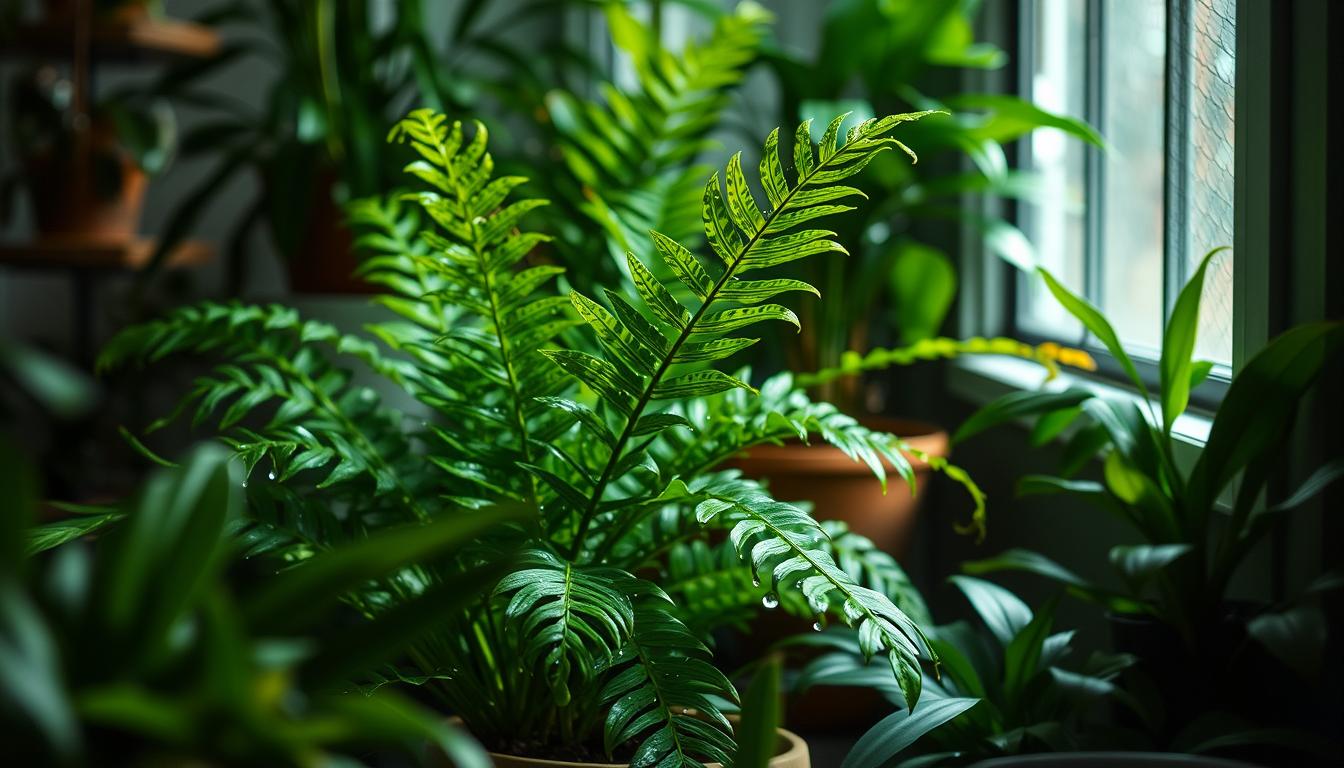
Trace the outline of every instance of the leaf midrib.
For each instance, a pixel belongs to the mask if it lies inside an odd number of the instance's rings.
[[[637,401],[598,481],[576,534],[571,551],[571,558],[577,557],[581,551],[586,533],[595,515],[598,504],[612,478],[613,469],[619,462],[637,421],[649,403],[656,388],[673,364],[673,360],[681,347],[693,334],[698,323],[717,300],[719,292],[736,276],[736,272],[751,250],[764,237],[770,226],[789,206],[795,195],[809,185],[817,174],[831,167],[831,162],[844,153],[844,149],[859,139],[868,138],[869,133],[863,132],[848,140],[833,152],[830,158],[820,162],[797,183],[771,211],[725,269],[723,274],[706,295],[704,300],[671,345]],[[880,147],[874,151],[881,151],[886,147]]]

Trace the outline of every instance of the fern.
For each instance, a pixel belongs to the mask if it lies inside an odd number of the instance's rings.
[[[717,172],[711,179],[703,195],[705,233],[719,265],[708,268],[683,247],[655,231],[654,244],[667,265],[699,302],[693,314],[678,302],[635,256],[627,256],[634,283],[651,318],[643,315],[618,294],[608,293],[612,311],[576,292],[571,295],[575,306],[607,353],[604,357],[568,350],[547,353],[557,364],[601,396],[624,420],[618,435],[597,433],[613,447],[593,486],[575,538],[582,541],[633,437],[660,432],[677,421],[643,417],[653,401],[699,397],[749,385],[737,378],[698,364],[720,359],[757,341],[729,334],[768,319],[799,324],[795,314],[781,305],[763,302],[783,292],[816,290],[799,281],[782,279],[745,281],[740,275],[820,253],[845,252],[826,229],[791,230],[810,221],[852,208],[835,202],[861,194],[857,189],[835,184],[861,171],[880,151],[902,144],[884,135],[901,122],[919,119],[916,113],[866,121],[852,129],[847,139],[837,147],[837,135],[843,116],[832,121],[824,135],[818,155],[814,155],[806,122],[796,132],[794,159],[799,175],[789,184],[778,156],[778,130],[769,135],[761,164],[763,185],[773,208],[763,215],[748,186],[738,152],[726,166],[726,198]]]
[[[601,99],[557,89],[547,95],[546,108],[568,174],[555,184],[558,195],[570,209],[593,223],[564,246],[579,263],[592,264],[592,240],[603,238],[620,268],[625,269],[624,253],[649,249],[649,230],[658,230],[681,243],[697,236],[702,181],[707,171],[695,161],[713,143],[708,135],[719,125],[731,93],[756,58],[769,14],[756,3],[746,2],[718,18],[709,37],[691,42],[680,53],[665,49],[651,30],[620,5],[610,4],[605,11],[616,42],[629,59],[636,86],[626,90],[608,82],[600,86]]]
[[[665,596],[653,596],[641,601],[636,608],[633,635],[620,653],[612,656],[606,671],[614,673],[602,690],[602,702],[610,708],[605,725],[605,745],[609,754],[618,745],[648,732],[631,761],[631,766],[700,766],[700,758],[730,764],[735,747],[731,739],[731,727],[713,697],[737,697],[728,679],[710,663],[708,650],[671,612],[671,605]]]
[[[446,376],[426,377],[416,383],[421,399],[467,426],[449,435],[439,430],[441,453],[432,459],[446,471],[475,484],[486,498],[501,491],[520,500],[537,500],[537,488],[532,477],[515,471],[516,464],[532,464],[536,450],[532,440],[553,436],[555,413],[536,398],[562,392],[564,378],[535,352],[574,322],[566,315],[564,301],[553,296],[534,300],[534,294],[563,270],[546,264],[515,271],[537,244],[547,241],[546,235],[517,231],[520,218],[546,202],[529,198],[505,204],[511,192],[527,180],[516,176],[493,177],[493,161],[487,149],[488,131],[478,122],[470,141],[465,141],[461,125],[429,110],[417,110],[394,126],[388,138],[408,142],[422,158],[406,166],[406,171],[428,184],[433,190],[407,194],[441,230],[423,236],[434,256],[410,255],[417,272],[434,275],[441,287],[421,293],[418,301],[388,305],[417,326],[411,331],[383,325],[379,335],[393,346],[414,353],[451,358],[442,368],[452,372],[470,368],[476,377]],[[424,312],[429,307],[451,306],[467,310],[479,321],[467,327],[445,325],[442,312]],[[381,220],[357,214],[356,220],[382,227],[387,244],[400,250],[402,241],[392,238],[387,222],[395,219],[391,212]],[[373,262],[370,271],[381,269],[384,281],[389,277],[381,262]],[[427,287],[422,279],[412,289]]]
[[[308,480],[318,492],[332,487],[337,494],[366,494],[370,484],[373,496],[424,519],[430,512],[419,502],[431,481],[414,455],[415,432],[406,430],[399,415],[381,405],[379,396],[370,388],[352,385],[349,371],[338,366],[338,360],[365,364],[397,383],[413,371],[402,363],[386,359],[364,338],[343,334],[327,323],[301,320],[294,310],[276,305],[266,307],[209,303],[177,310],[169,317],[127,330],[113,339],[100,355],[99,369],[157,360],[173,354],[215,354],[228,360],[197,379],[191,392],[173,413],[150,425],[151,432],[169,424],[190,408],[194,426],[215,418],[223,438],[242,460],[250,482],[258,464],[269,464],[265,481]]]
[[[807,123],[797,129],[789,175],[779,155],[778,131],[767,140],[760,181],[769,209],[762,212],[737,156],[702,190],[702,222],[710,258],[703,259],[663,232],[649,240],[678,285],[668,286],[639,258],[627,257],[634,293],[558,294],[559,269],[538,257],[546,238],[521,226],[542,201],[511,199],[522,178],[494,175],[487,134],[421,109],[390,133],[418,156],[407,168],[418,189],[353,205],[349,215],[369,256],[361,271],[387,290],[377,299],[393,318],[367,327],[367,336],[343,334],[279,307],[204,304],[120,335],[106,353],[107,364],[152,361],[177,352],[222,357],[183,404],[216,428],[249,468],[264,467],[275,478],[249,484],[252,518],[236,533],[249,550],[298,557],[401,517],[451,515],[461,507],[522,503],[536,514],[432,566],[406,570],[350,595],[352,604],[374,616],[480,562],[516,549],[527,553],[487,599],[449,615],[410,654],[418,673],[392,676],[431,686],[477,735],[496,746],[573,744],[634,751],[636,764],[682,766],[731,761],[735,749],[719,703],[736,697],[699,638],[724,622],[745,619],[746,595],[758,606],[762,588],[745,586],[755,573],[784,604],[805,613],[830,614],[856,627],[865,654],[886,656],[911,707],[918,700],[919,658],[934,658],[918,627],[891,599],[902,583],[899,569],[852,535],[829,533],[798,508],[772,500],[759,485],[715,468],[724,458],[760,442],[820,434],[883,477],[888,464],[910,478],[901,441],[866,429],[828,405],[810,402],[786,377],[766,382],[759,397],[744,374],[729,375],[712,364],[755,342],[742,331],[766,320],[798,321],[771,299],[785,292],[816,292],[800,281],[750,275],[806,256],[844,250],[816,220],[847,210],[858,189],[840,185],[885,149],[903,146],[886,134],[916,114],[864,122],[839,141],[840,118],[831,123],[819,148],[812,146]],[[738,588],[720,610],[692,608],[689,581],[674,579],[667,593],[634,575],[667,562],[670,571]],[[345,364],[359,364],[418,399],[432,414],[414,419],[387,407],[351,378]],[[708,559],[707,530],[725,530],[728,540]]]

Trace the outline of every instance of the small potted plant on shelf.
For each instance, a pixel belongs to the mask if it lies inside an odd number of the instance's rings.
[[[836,118],[815,147],[805,124],[794,136],[792,172],[785,172],[778,131],[767,140],[760,180],[769,204],[755,200],[738,155],[703,188],[708,252],[703,258],[655,231],[650,242],[686,298],[679,299],[633,253],[627,257],[635,296],[608,289],[601,300],[553,287],[562,267],[528,260],[545,235],[521,229],[525,215],[545,201],[509,199],[522,177],[494,177],[484,125],[470,130],[424,109],[399,122],[391,135],[413,147],[417,159],[406,167],[422,190],[353,206],[366,279],[387,289],[378,300],[397,317],[370,327],[370,337],[344,335],[281,306],[203,305],[121,333],[104,352],[104,366],[190,352],[222,355],[225,361],[201,379],[182,408],[194,408],[197,422],[214,418],[249,471],[253,545],[272,553],[303,552],[398,521],[448,518],[487,504],[524,509],[522,521],[481,537],[439,566],[447,576],[517,547],[520,564],[497,582],[490,596],[442,617],[438,631],[415,642],[403,665],[386,670],[384,679],[424,685],[508,766],[543,759],[688,766],[733,760],[733,685],[712,663],[709,629],[742,616],[747,599],[760,611],[788,604],[822,624],[831,619],[856,626],[865,653],[881,656],[912,707],[920,699],[920,661],[933,658],[922,632],[801,509],[773,500],[760,485],[720,466],[725,456],[784,434],[817,434],[840,445],[884,478],[883,460],[908,475],[899,438],[865,429],[827,404],[812,403],[784,377],[756,388],[712,363],[756,341],[737,333],[767,319],[795,323],[794,314],[769,299],[806,284],[750,274],[840,248],[816,222],[859,190],[842,184],[899,141],[888,135],[923,115],[898,115],[864,122],[842,135]],[[384,405],[377,391],[353,382],[343,366],[356,361],[416,398],[425,411],[415,418]],[[372,618],[393,610],[438,580],[396,579],[360,603]],[[706,583],[723,584],[718,605],[687,598]]]
[[[100,101],[89,115],[87,124],[77,124],[71,113],[72,84],[53,67],[42,67],[15,78],[8,126],[18,167],[10,174],[28,188],[37,235],[123,243],[137,235],[147,178],[165,169],[170,162],[176,145],[176,125],[173,111],[165,100],[128,89]]]
[[[1344,462],[1335,456],[1306,478],[1297,491],[1280,497],[1274,480],[1284,467],[1282,455],[1301,401],[1344,346],[1344,323],[1327,322],[1298,326],[1275,338],[1237,371],[1213,417],[1208,439],[1192,466],[1179,461],[1173,428],[1189,404],[1191,391],[1208,375],[1213,365],[1193,358],[1205,268],[1217,251],[1209,254],[1180,294],[1165,330],[1159,368],[1161,388],[1151,393],[1107,320],[1096,307],[1067,290],[1049,272],[1040,271],[1051,292],[1117,360],[1143,399],[1120,399],[1082,387],[1010,394],[974,414],[956,433],[960,441],[1007,421],[1038,416],[1035,433],[1046,440],[1067,433],[1064,477],[1028,476],[1019,481],[1020,494],[1064,494],[1120,518],[1142,538],[1142,544],[1113,546],[1107,554],[1123,585],[1117,589],[1089,582],[1041,554],[1017,549],[964,566],[971,573],[1024,570],[1064,584],[1071,594],[1106,608],[1118,647],[1135,654],[1164,716],[1151,724],[1159,744],[1180,744],[1226,732],[1242,732],[1248,742],[1275,737],[1250,725],[1259,721],[1293,727],[1312,718],[1302,710],[1318,680],[1325,624],[1312,594],[1284,606],[1259,605],[1233,599],[1229,585],[1255,547],[1295,510],[1344,473]],[[1093,458],[1101,459],[1101,481],[1074,477]],[[1298,734],[1285,743],[1313,750],[1318,741]],[[1210,712],[1223,713],[1222,722],[1210,723]],[[1328,588],[1324,579],[1310,593]]]

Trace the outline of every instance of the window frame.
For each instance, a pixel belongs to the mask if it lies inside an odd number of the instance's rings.
[[[1282,286],[1281,272],[1270,265],[1271,239],[1281,207],[1273,201],[1273,183],[1282,178],[1272,165],[1282,153],[1271,149],[1270,138],[1276,131],[1270,105],[1289,88],[1276,80],[1269,52],[1276,46],[1273,32],[1283,24],[1255,0],[1237,0],[1234,161],[1233,312],[1232,372],[1268,341],[1272,324],[1271,287]],[[1030,343],[1050,341],[1075,344],[1087,339],[1049,338],[1017,327],[1017,269],[997,258],[985,246],[982,233],[970,226],[961,231],[963,290],[956,317],[961,334],[1008,335]],[[986,5],[980,20],[992,38],[1001,40],[1015,64],[1002,70],[967,73],[966,90],[1018,93],[1028,71],[1026,24],[1030,0]],[[1164,263],[1169,264],[1182,252],[1186,233],[1182,221],[1172,226],[1172,196],[1180,191],[1171,178],[1184,175],[1183,156],[1173,160],[1173,149],[1183,153],[1184,145],[1172,137],[1183,133],[1184,110],[1170,110],[1173,81],[1186,73],[1174,72],[1169,60],[1164,100],[1167,105],[1165,199]],[[1085,345],[1099,363],[1096,373],[1069,372],[1068,376],[1136,394],[1126,382],[1118,361],[1094,345]],[[1211,378],[1192,393],[1191,414],[1207,418],[1218,405],[1229,384],[1228,378]],[[962,203],[984,214],[1021,221],[1015,202],[968,194]],[[1164,268],[1164,315],[1169,312],[1185,280],[1188,261],[1177,259],[1178,269]],[[1188,35],[1187,0],[1167,0],[1169,51],[1174,35]],[[986,376],[986,367],[976,364],[954,373],[960,391],[971,400],[985,401],[963,374],[974,368],[971,378]],[[1146,386],[1158,386],[1158,365],[1153,361],[1136,357],[1135,364]],[[1006,148],[1011,167],[1020,168],[1027,150],[1024,142]],[[1089,218],[1096,215],[1095,190],[1089,186]],[[1088,238],[1094,240],[1100,229],[1089,221]],[[1014,381],[1016,387],[1034,387],[1040,382]],[[1089,58],[1098,58],[1100,46],[1089,46]],[[1089,164],[1097,162],[1097,151],[1088,149]],[[1090,173],[1089,185],[1100,182],[1100,173]],[[1097,62],[1089,61],[1089,78],[1097,71]],[[1101,0],[1087,0],[1090,8],[1101,6]],[[1098,98],[1097,88],[1091,88],[1090,102]],[[1173,111],[1181,116],[1173,125]]]

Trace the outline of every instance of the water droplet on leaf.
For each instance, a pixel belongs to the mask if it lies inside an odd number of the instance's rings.
[[[779,604],[779,597],[772,592],[766,594],[762,599],[763,606],[768,609],[775,609]]]
[[[269,480],[275,480],[276,478],[276,473],[272,470],[273,471],[268,471],[267,476]]]
[[[819,632],[824,629],[824,625],[821,621],[817,621],[813,623],[812,628],[815,631]]]

